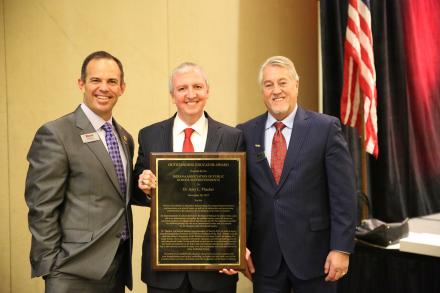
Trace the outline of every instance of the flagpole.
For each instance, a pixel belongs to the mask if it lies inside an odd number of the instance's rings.
[[[361,187],[361,191],[363,195],[365,195],[367,202],[370,203],[370,199],[367,193],[367,156],[365,140],[365,128],[366,123],[364,123],[365,119],[364,112],[364,107],[362,107],[361,114],[362,123],[361,132]],[[363,204],[362,207],[361,215],[361,219],[367,219],[369,214],[369,204]],[[364,95],[362,95],[361,100],[361,105],[364,105]]]
[[[361,140],[361,146],[359,178],[361,182],[361,190],[363,198],[367,203],[363,204],[359,215],[361,219],[365,219],[369,217],[370,199],[367,193],[367,152],[371,154],[377,159],[378,154],[377,123],[377,115],[376,111],[377,103],[376,80],[376,74],[374,66],[373,45],[373,40],[371,28],[370,0],[348,0],[348,11],[346,36],[344,46],[344,68],[343,85],[341,97],[341,120],[343,124],[358,128],[358,133]],[[365,144],[367,139],[368,145]]]

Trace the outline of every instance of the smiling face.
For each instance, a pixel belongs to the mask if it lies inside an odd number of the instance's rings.
[[[209,94],[209,88],[203,75],[199,69],[194,67],[181,71],[175,72],[172,78],[172,84],[173,88],[172,93],[172,102],[176,105],[179,118],[183,120],[189,126],[195,123],[202,116]]]
[[[105,120],[109,120],[112,114],[112,110],[119,98],[123,93],[125,89],[125,84],[121,79],[121,72],[117,64],[113,59],[101,58],[99,59],[93,59],[88,63],[84,80],[80,79],[78,80],[78,84],[84,96],[83,101],[92,111]]]
[[[294,79],[294,78],[287,68],[279,65],[268,65],[263,69],[262,76],[262,85],[263,99],[268,111],[269,111],[274,118],[280,121],[287,117],[295,108],[297,101],[299,84],[299,80]]]

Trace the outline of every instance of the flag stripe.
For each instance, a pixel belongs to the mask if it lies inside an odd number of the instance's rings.
[[[371,16],[369,6],[369,0],[349,0],[347,25],[345,42],[344,46],[345,50],[344,55],[344,69],[343,88],[341,96],[341,119],[343,123],[352,127],[357,127],[360,131],[364,131],[364,142],[367,152],[373,155],[377,158],[378,154],[377,123],[377,114],[376,109],[377,105],[376,74],[374,64],[373,41],[371,27]],[[362,112],[363,110],[364,122],[360,119]]]

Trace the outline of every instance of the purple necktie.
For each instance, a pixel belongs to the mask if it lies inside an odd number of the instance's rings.
[[[101,127],[105,132],[105,138],[109,154],[113,163],[121,190],[125,200],[126,184],[123,165],[119,149],[118,141],[117,140],[113,133],[111,124],[107,122]],[[124,216],[124,226],[121,232],[121,239],[125,240],[129,238],[129,234]]]

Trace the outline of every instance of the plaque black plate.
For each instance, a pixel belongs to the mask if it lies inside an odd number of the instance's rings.
[[[156,270],[218,270],[224,268],[230,268],[243,271],[245,267],[245,198],[245,173],[245,153],[223,153],[151,153],[150,157],[152,169],[157,178],[157,187],[152,198],[151,214],[152,220],[152,267]]]

